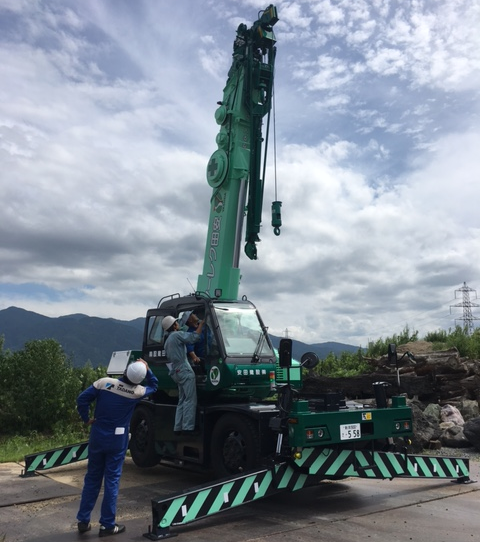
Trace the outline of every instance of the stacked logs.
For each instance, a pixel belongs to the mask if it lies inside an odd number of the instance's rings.
[[[388,383],[386,390],[388,397],[399,394],[405,394],[410,398],[414,398],[426,403],[450,404],[467,399],[479,401],[480,395],[480,360],[472,360],[465,358],[461,358],[457,349],[453,348],[447,350],[426,352],[424,343],[420,344],[422,348],[415,348],[415,342],[397,349],[398,353],[398,366],[389,364],[387,356],[383,356],[379,358],[365,358],[373,369],[372,373],[346,378],[338,378],[322,377],[320,368],[319,374],[310,374],[305,378],[302,396],[313,397],[319,393],[332,392],[341,392],[349,399],[364,399],[373,397],[373,383],[381,381]],[[407,351],[413,355],[415,359],[401,355]]]

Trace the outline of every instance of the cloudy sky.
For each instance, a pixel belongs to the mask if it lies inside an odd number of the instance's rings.
[[[401,332],[406,326],[421,333],[453,327],[463,309],[449,309],[464,282],[480,294],[480,0],[279,0],[275,89],[276,158],[271,143],[259,260],[241,259],[242,280],[240,291],[256,304],[271,332],[309,342],[336,341],[359,345]],[[0,0],[0,177],[2,212],[0,219],[0,309],[16,306],[52,317],[75,313],[128,320],[142,316],[166,294],[192,292],[202,267],[211,190],[205,179],[206,163],[216,147],[214,112],[226,81],[237,24],[244,22],[250,27],[267,2],[249,0]],[[270,226],[270,201],[282,200],[282,234],[276,238]],[[480,318],[480,308],[471,311]]]

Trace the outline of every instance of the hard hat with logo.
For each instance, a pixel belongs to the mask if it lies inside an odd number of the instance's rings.
[[[173,316],[166,316],[162,321],[162,328],[166,331],[172,327],[176,320]]]
[[[131,363],[127,368],[126,373],[127,379],[133,384],[140,384],[144,379],[147,373],[147,369],[144,363],[140,361]]]

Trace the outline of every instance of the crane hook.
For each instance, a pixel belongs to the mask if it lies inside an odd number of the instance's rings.
[[[281,235],[280,234],[280,228],[282,225],[281,214],[281,210],[282,202],[280,201],[275,201],[273,202],[272,203],[272,217],[271,224],[274,229],[274,234],[277,236]]]

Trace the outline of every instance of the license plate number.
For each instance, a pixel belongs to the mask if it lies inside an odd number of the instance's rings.
[[[360,424],[350,424],[346,425],[340,425],[340,440],[350,440],[357,439],[361,438],[361,433]]]

